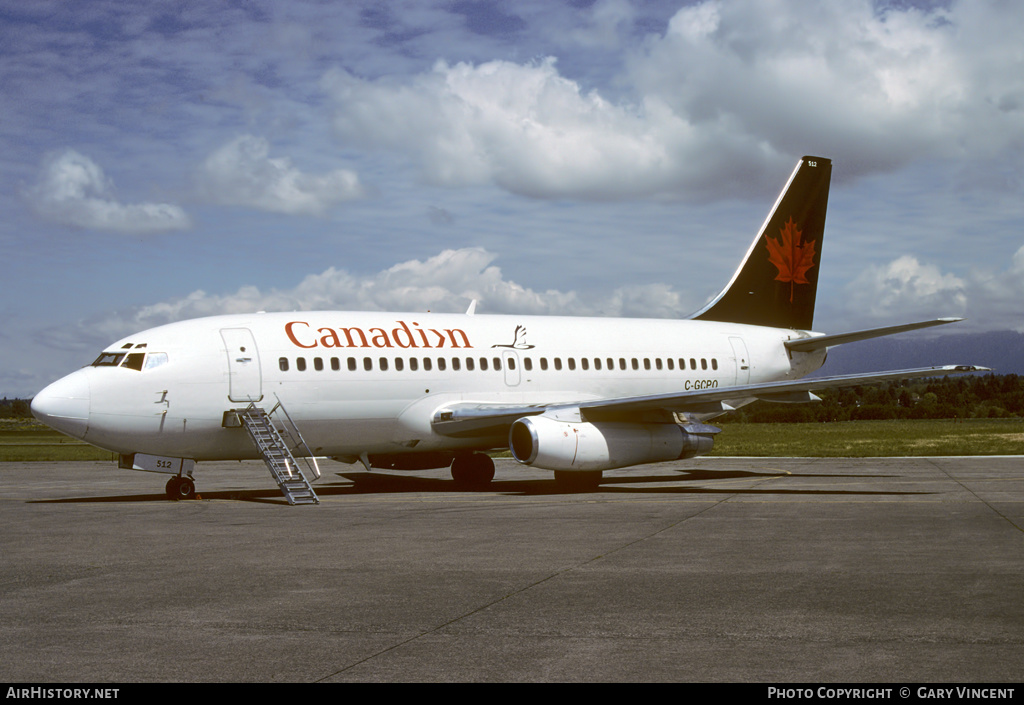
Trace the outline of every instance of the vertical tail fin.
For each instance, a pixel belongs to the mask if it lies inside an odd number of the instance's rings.
[[[808,329],[812,327],[820,258],[831,172],[831,160],[806,155],[799,162],[740,266],[725,289],[710,303],[690,317],[699,320],[741,323],[783,328]]]

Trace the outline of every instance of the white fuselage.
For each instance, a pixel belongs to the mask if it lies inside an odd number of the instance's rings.
[[[282,403],[315,455],[355,458],[362,454],[384,454],[501,446],[505,439],[455,439],[435,433],[430,422],[438,408],[458,402],[533,404],[636,396],[800,378],[821,366],[825,352],[787,354],[783,341],[806,334],[784,329],[700,321],[323,311],[219,316],[170,324],[135,334],[106,348],[107,357],[58,381],[38,394],[33,406],[48,414],[52,426],[117,453],[142,453],[202,460],[258,458],[258,453],[243,430],[225,423],[225,413],[256,403],[267,408]],[[733,406],[751,401],[737,398]]]

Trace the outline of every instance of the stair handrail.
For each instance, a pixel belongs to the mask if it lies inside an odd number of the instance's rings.
[[[283,426],[279,433],[274,421],[267,412],[253,402],[239,413],[243,424],[262,455],[267,466],[285,497],[291,505],[312,503],[319,504],[319,500],[293,454],[287,440],[294,440],[289,430]],[[311,468],[308,460],[305,466],[319,477],[319,470],[315,465]],[[288,417],[295,434],[301,436],[293,421]],[[301,490],[291,483],[301,484]],[[303,444],[308,452],[308,447],[303,439]]]
[[[293,442],[293,449],[300,446],[305,450],[305,454],[300,456],[306,466],[312,473],[314,481],[320,479],[321,473],[316,459],[301,433],[285,407],[279,396],[275,392],[274,396],[278,401],[267,416],[271,416],[278,408],[283,412],[291,429],[282,428]]]

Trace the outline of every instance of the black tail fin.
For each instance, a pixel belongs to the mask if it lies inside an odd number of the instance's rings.
[[[812,327],[820,258],[831,172],[831,160],[818,157],[806,156],[801,159],[740,266],[727,286],[712,302],[690,318],[701,320],[741,323],[782,328],[808,329]]]

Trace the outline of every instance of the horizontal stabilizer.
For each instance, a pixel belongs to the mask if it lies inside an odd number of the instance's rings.
[[[961,321],[963,318],[940,318],[932,320],[847,333],[818,336],[785,341],[785,347],[792,352],[808,352],[847,343],[879,337]]]

